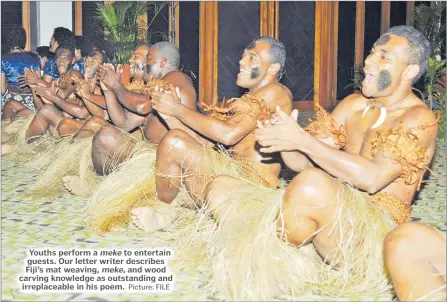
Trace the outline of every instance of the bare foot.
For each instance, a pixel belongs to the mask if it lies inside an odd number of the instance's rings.
[[[132,209],[131,213],[133,223],[140,229],[148,232],[152,232],[169,227],[176,216],[176,212],[174,206],[165,204],[161,207],[156,206],[157,210],[151,207],[140,207]]]
[[[79,176],[75,176],[67,175],[62,178],[65,187],[68,191],[74,195],[83,196],[91,194],[91,191],[85,188],[81,185],[81,180]]]
[[[13,146],[11,145],[2,144],[1,147],[1,155],[5,155],[11,153],[13,150]]]

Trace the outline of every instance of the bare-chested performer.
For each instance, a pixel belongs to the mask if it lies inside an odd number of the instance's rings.
[[[84,81],[79,81],[73,78],[78,84],[80,84],[77,90],[78,95],[82,98],[85,104],[92,116],[83,124],[78,121],[71,119],[63,119],[61,126],[66,122],[68,127],[73,131],[77,131],[75,137],[84,138],[95,135],[102,127],[111,125],[109,121],[110,118],[107,112],[107,103],[105,97],[101,94],[99,85],[96,85],[97,80],[96,73],[100,67],[105,61],[106,56],[102,51],[94,50],[89,56],[85,63],[86,68],[84,71]],[[130,67],[130,73],[131,79],[138,80],[143,78],[144,63],[150,47],[144,44],[137,47],[133,56],[129,59]],[[111,64],[106,64],[110,68],[114,69]],[[112,102],[110,106],[112,107],[116,104]],[[104,91],[107,90],[103,84]],[[71,178],[67,176],[67,181]]]
[[[168,130],[167,126],[152,109],[151,102],[151,88],[143,83],[142,78],[144,74],[141,61],[145,49],[139,48],[135,53],[132,64],[134,75],[139,78],[130,85],[129,90],[121,84],[119,72],[115,72],[104,66],[100,67],[100,73],[99,77],[106,97],[108,114],[115,125],[103,126],[93,139],[92,156],[94,170],[99,175],[108,175],[113,168],[127,159],[131,154],[136,142],[127,133],[141,127],[145,139],[152,143],[158,144]],[[178,70],[180,61],[179,50],[175,44],[168,42],[161,42],[152,46],[148,52],[146,64],[147,73],[151,73],[152,81],[159,80],[182,88],[181,103],[195,111],[196,107],[196,93],[191,80],[188,76]],[[66,188],[74,194],[89,194],[79,187],[79,176],[68,175],[64,180]],[[138,84],[138,79],[141,83],[140,92],[134,89]],[[177,122],[175,127],[187,128],[182,124]]]
[[[75,76],[71,77],[76,87],[76,93],[91,116],[87,119],[79,120],[68,117],[63,118],[58,125],[59,134],[63,133],[64,139],[58,140],[58,146],[56,150],[50,150],[41,156],[41,161],[31,164],[32,168],[42,172],[39,176],[34,185],[30,188],[29,195],[35,198],[50,198],[59,196],[66,193],[67,189],[72,193],[78,195],[87,195],[94,189],[101,180],[93,170],[91,155],[93,137],[103,126],[109,126],[113,123],[117,124],[122,120],[122,116],[116,113],[116,106],[120,107],[115,98],[106,97],[101,93],[100,83],[97,78],[104,67],[101,65],[109,59],[102,50],[93,50],[85,60],[83,80]],[[148,47],[143,45],[138,48],[143,54],[142,60],[144,60]],[[115,69],[111,64],[105,63],[108,68]],[[102,90],[108,90],[102,83]],[[109,110],[113,113],[109,116]]]
[[[74,93],[76,88],[72,83],[72,76],[82,77],[78,71],[73,70],[73,65],[75,61],[74,52],[74,45],[66,44],[58,47],[56,51],[56,63],[58,72],[61,76],[57,81],[52,83],[51,87],[41,86],[40,85],[34,88],[36,92],[42,99],[45,105],[40,108],[29,127],[27,133],[27,139],[33,139],[42,135],[49,129],[54,136],[63,136],[68,134],[59,131],[58,127],[61,121],[66,117],[70,117],[80,119],[86,119],[89,115],[87,108],[81,100],[77,99]]]
[[[67,136],[75,133],[79,137],[87,137],[92,136],[99,130],[101,126],[107,124],[108,117],[105,99],[97,82],[96,73],[100,65],[104,64],[105,56],[101,51],[93,51],[85,58],[84,67],[84,77],[81,79],[74,75],[72,79],[76,86],[76,94],[82,101],[90,116],[88,119],[74,119],[72,116],[66,117],[59,122],[58,127],[59,136]]]
[[[446,235],[433,228],[418,222],[409,222],[401,225],[395,228],[385,239],[384,253],[385,257],[385,263],[390,275],[391,280],[399,301],[445,301],[446,297]]]
[[[257,151],[254,133],[256,122],[262,114],[269,114],[277,106],[290,113],[292,109],[292,95],[288,88],[279,83],[285,64],[286,54],[284,44],[275,39],[267,37],[261,37],[256,39],[246,48],[240,61],[240,70],[237,80],[237,85],[248,89],[250,94],[232,102],[234,114],[227,119],[223,120],[200,114],[179,103],[175,93],[167,94],[161,93],[157,95],[160,100],[153,99],[153,107],[161,114],[169,116],[165,122],[170,123],[170,117],[176,118],[189,127],[210,140],[227,146],[235,159],[240,161],[241,167],[248,178],[252,174],[258,176],[256,180],[270,187],[277,187],[279,183],[278,177],[281,165],[274,156],[266,156]],[[200,207],[205,185],[215,176],[223,173],[217,163],[210,160],[210,156],[218,157],[219,153],[215,150],[208,148],[185,132],[178,130],[171,130],[163,139],[157,150],[156,171],[162,175],[157,175],[156,182],[157,199],[169,205],[178,195],[182,182],[195,201]],[[140,228],[148,231],[153,229],[154,211],[151,207],[140,207],[133,210],[133,221]]]
[[[272,236],[276,236],[276,228],[282,229],[281,238],[285,237],[288,244],[299,246],[310,242],[318,254],[338,270],[326,270],[338,277],[321,281],[321,286],[327,294],[339,294],[359,290],[380,291],[386,283],[381,251],[384,237],[393,226],[409,221],[412,199],[434,154],[437,131],[436,115],[412,92],[412,86],[424,73],[427,67],[430,50],[429,42],[420,32],[410,27],[400,26],[392,28],[377,40],[370,54],[365,60],[365,78],[362,84],[362,94],[353,94],[344,99],[330,115],[322,110],[317,114],[317,119],[304,130],[297,123],[297,110],[291,116],[278,109],[279,116],[271,121],[273,125],[261,124],[256,133],[256,138],[265,153],[280,152],[287,166],[298,173],[284,191],[268,192],[227,176],[218,177],[207,187],[208,205],[212,209],[223,233],[230,229],[235,231],[234,225],[250,213],[233,209],[254,202],[255,195],[266,201],[273,193],[278,202],[272,205],[277,207],[277,225],[272,225]],[[249,272],[258,268],[259,263],[242,264],[225,252],[231,250],[231,243],[223,240],[214,247],[216,251],[225,248],[220,255],[236,267]],[[287,288],[291,281],[285,276],[273,285],[260,289],[259,295],[264,298],[273,293],[279,294],[300,288],[300,284],[293,284],[294,288]],[[219,280],[224,288],[243,299],[249,299],[252,294],[241,287],[248,287],[246,279],[236,280]],[[317,275],[315,271],[299,266],[313,261],[305,259],[302,264],[289,263],[285,260],[277,265],[296,267],[296,272],[288,271],[303,283]],[[260,246],[259,242],[251,247],[266,252],[266,259],[280,257],[269,248]],[[249,277],[250,283],[260,285],[267,272],[260,270],[257,275]],[[239,244],[238,234],[226,234],[216,238],[231,238],[235,244]],[[233,275],[228,271],[220,271],[218,275],[244,279],[246,275]],[[263,238],[266,244],[275,242],[275,238]],[[272,266],[269,274],[275,274],[280,269]],[[242,199],[238,204],[234,196],[238,196]],[[337,282],[343,286],[330,288]],[[263,237],[268,228],[263,227],[262,232]],[[251,221],[245,221],[243,225],[249,225]],[[247,239],[247,245],[254,242]]]

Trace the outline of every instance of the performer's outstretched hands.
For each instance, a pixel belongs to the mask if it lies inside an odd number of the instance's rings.
[[[180,112],[181,106],[181,100],[180,89],[171,85],[170,90],[164,90],[157,85],[151,95],[152,103],[152,108],[156,110],[164,119],[171,117],[176,117]]]
[[[298,118],[298,110],[293,110],[290,116],[283,111],[277,105],[276,110],[276,114],[271,118],[263,123],[258,120],[258,129],[255,130],[255,138],[262,147],[260,151],[264,153],[270,153],[287,151],[300,150],[310,141],[309,139],[310,135],[301,128],[297,122]]]

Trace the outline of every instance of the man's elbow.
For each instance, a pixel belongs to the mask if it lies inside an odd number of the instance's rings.
[[[376,177],[369,177],[366,179],[362,179],[362,181],[358,183],[357,188],[367,192],[370,194],[375,194],[380,191],[383,187],[380,183],[379,179]]]
[[[137,105],[135,109],[136,113],[140,115],[147,115],[151,112],[152,108],[150,102],[145,102],[145,103]]]
[[[222,140],[219,142],[227,146],[232,146],[238,143],[240,140],[239,136],[237,134],[229,132],[222,136]]]
[[[90,115],[88,111],[86,110],[79,110],[78,114],[78,118],[83,119],[85,119],[89,117]]]

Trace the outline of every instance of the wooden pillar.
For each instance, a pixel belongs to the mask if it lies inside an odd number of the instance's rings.
[[[318,105],[327,110],[333,109],[336,104],[336,84],[337,62],[338,27],[338,2],[332,2],[328,1],[322,2],[316,2],[315,21],[315,43],[314,84],[314,111]]]
[[[26,51],[30,51],[31,34],[30,30],[30,2],[28,1],[23,1],[22,4],[22,27],[25,29],[26,33],[26,42],[25,49]]]
[[[261,1],[260,6],[260,36],[267,36],[278,39],[279,35],[279,1]]]
[[[199,107],[203,108],[203,104],[211,105],[217,98],[218,55],[218,1],[206,2],[200,2],[200,60],[199,67],[200,71],[199,76]]]
[[[179,17],[179,12],[180,8],[179,1],[175,1],[174,4],[175,23],[174,27],[175,31],[175,41],[173,41],[177,46],[178,48],[179,46],[179,26],[180,22]],[[173,29],[172,10],[169,10],[169,32],[172,32]]]
[[[331,100],[332,104],[330,106],[332,110],[337,104],[337,68],[338,46],[338,38],[339,2],[333,0],[331,9],[332,13],[331,27],[331,52],[332,56],[331,61],[331,76],[332,74],[331,81]]]
[[[75,1],[75,17],[74,15],[75,21],[75,35],[78,36],[82,36],[83,32],[82,23],[82,1]]]
[[[415,2],[413,1],[409,1],[407,2],[406,13],[406,25],[411,26],[413,26],[414,20],[414,12]]]
[[[365,22],[365,2],[361,1],[357,1],[356,6],[356,16],[355,49],[355,64],[356,66],[362,63],[364,59],[364,44]]]
[[[390,1],[382,1],[381,12],[381,35],[385,33],[390,27],[390,14],[391,8]]]

